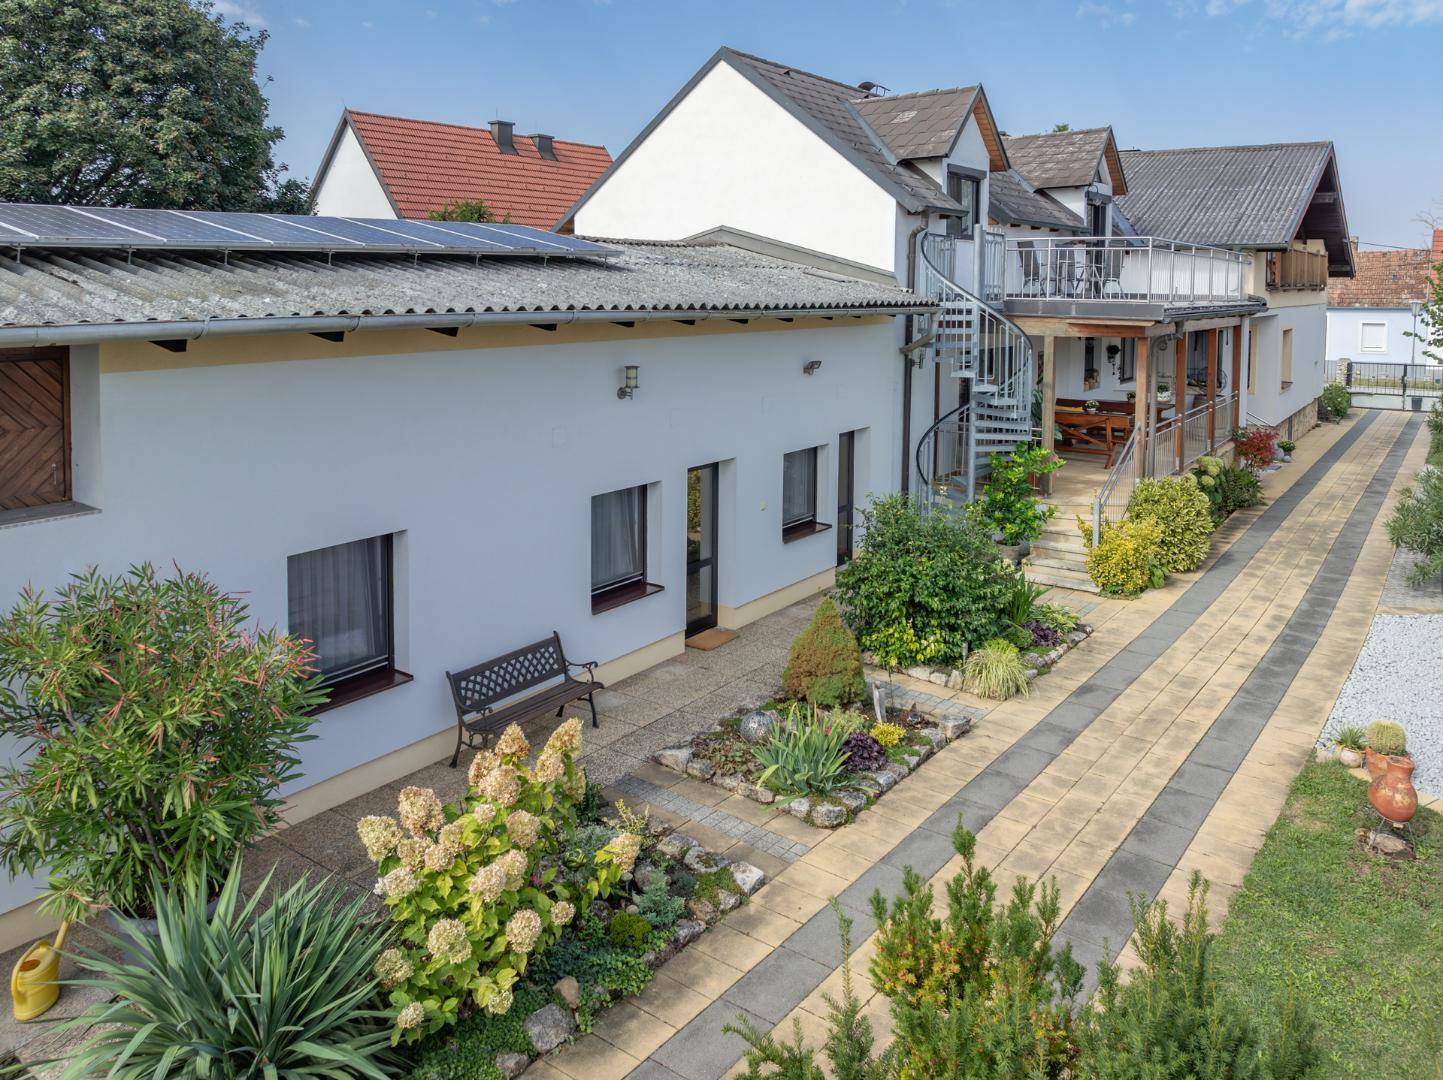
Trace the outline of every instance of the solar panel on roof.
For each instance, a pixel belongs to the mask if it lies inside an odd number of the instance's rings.
[[[74,212],[88,216],[98,222],[111,223],[169,243],[184,242],[202,244],[212,243],[233,246],[240,244],[268,246],[264,241],[231,228],[220,226],[188,213],[164,209],[76,207]]]
[[[393,237],[403,237],[423,245],[447,248],[456,248],[471,252],[508,252],[508,245],[484,241],[478,238],[457,232],[449,232],[438,229],[425,222],[402,219],[380,222],[367,222],[368,227],[382,229]]]
[[[58,243],[66,240],[123,242],[148,239],[145,234],[94,218],[69,207],[20,204],[0,204],[0,223],[33,234],[36,238]]]
[[[565,245],[557,241],[554,234],[529,227],[505,224],[479,223],[468,223],[479,232],[500,242],[523,246],[546,253],[558,252],[567,250]]]
[[[323,230],[286,220],[284,215],[246,213],[227,211],[191,211],[196,218],[239,230],[278,246],[310,248],[324,248],[328,242],[336,249],[361,246],[360,242],[327,233]],[[300,221],[308,223],[323,220],[314,217],[301,217]]]

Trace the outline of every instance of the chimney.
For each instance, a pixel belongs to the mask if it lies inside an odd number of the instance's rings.
[[[1432,253],[1431,258],[1434,265],[1443,263],[1443,228],[1434,228],[1432,236]]]
[[[554,148],[553,137],[547,134],[535,133],[530,136],[540,157],[549,160],[557,160]]]
[[[490,123],[490,131],[500,153],[513,155],[517,153],[513,137],[513,122],[493,119]]]

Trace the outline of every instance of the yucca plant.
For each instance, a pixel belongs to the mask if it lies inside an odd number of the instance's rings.
[[[1029,692],[1029,684],[1018,648],[1002,639],[993,639],[969,655],[964,666],[965,689],[980,696],[997,700],[1004,700],[1019,693],[1026,697]]]
[[[240,901],[239,862],[233,866],[209,918],[204,888],[196,881],[173,891],[154,880],[157,932],[155,938],[129,923],[122,938],[104,935],[121,953],[119,960],[90,952],[77,958],[89,975],[71,983],[97,987],[115,998],[63,1026],[98,1031],[62,1062],[61,1080],[100,1076],[122,1080],[156,1077],[295,1078],[388,1077],[400,1063],[391,1047],[392,1014],[375,1006],[379,985],[372,969],[387,939],[387,926],[364,912],[364,897],[347,900],[340,890],[324,882],[314,885],[303,879],[276,897],[268,910],[259,910],[270,879],[246,902]]]
[[[754,755],[763,768],[757,780],[781,794],[793,797],[829,794],[844,783],[848,757],[842,746],[850,730],[848,725],[831,722],[831,718],[809,707],[794,703],[785,722],[775,730],[768,742],[754,749]]]

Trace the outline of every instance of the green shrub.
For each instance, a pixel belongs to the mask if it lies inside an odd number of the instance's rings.
[[[824,597],[809,624],[793,641],[782,678],[784,691],[793,698],[806,701],[817,707],[833,707],[862,700],[866,693],[860,651],[856,638],[843,622],[832,599]]]
[[[1371,722],[1365,732],[1365,744],[1376,753],[1390,756],[1406,754],[1406,733],[1403,727],[1396,722],[1384,720]]]
[[[1050,474],[1063,466],[1063,459],[1040,446],[1021,444],[1009,454],[994,454],[991,459],[990,476],[981,498],[968,508],[980,525],[990,534],[1001,537],[1003,544],[1014,545],[1037,539],[1046,523],[1056,513],[1056,508],[1040,501],[1032,490],[1031,477]]]
[[[1319,420],[1336,420],[1347,416],[1351,408],[1351,391],[1342,383],[1329,383],[1324,386],[1318,405]]]
[[[1409,550],[1423,557],[1409,572],[1408,581],[1415,585],[1423,585],[1443,572],[1443,468],[1428,468],[1418,474],[1414,484],[1402,490],[1392,513],[1385,523],[1390,541],[1395,547]]]
[[[937,508],[921,516],[912,500],[900,494],[877,500],[862,513],[864,528],[861,548],[853,559],[837,573],[837,596],[845,620],[855,633],[862,648],[876,655],[884,666],[903,667],[924,663],[957,664],[968,648],[996,636],[1005,628],[1004,606],[1017,572],[1000,561],[990,535],[965,515]]]
[[[580,988],[580,1002],[576,1010],[578,1029],[589,1032],[594,1017],[613,997],[636,995],[646,988],[653,974],[644,957],[647,950],[654,947],[654,935],[647,935],[637,944],[621,947],[611,941],[608,920],[586,917],[579,927],[572,928],[551,948],[536,958],[534,967],[528,970],[526,984],[550,997],[550,988],[566,975],[575,978]]]
[[[1087,566],[1089,575],[1105,596],[1134,596],[1149,588],[1161,587],[1165,580],[1165,573],[1159,555],[1162,533],[1156,521],[1150,518],[1116,524],[1103,522],[1099,543],[1091,545],[1091,527],[1083,526],[1084,539],[1089,543]]]
[[[609,940],[615,947],[626,950],[634,950],[643,947],[652,930],[652,925],[641,915],[622,910],[614,913],[609,923],[608,932]]]
[[[512,1009],[506,1014],[498,1015],[483,1011],[474,1013],[448,1032],[442,1033],[423,1045],[416,1054],[410,1080],[505,1080],[495,1064],[496,1057],[503,1053],[534,1055],[537,1051],[523,1025],[527,1016],[548,1004],[548,995],[527,987],[516,990]]]
[[[787,718],[774,728],[767,742],[755,748],[753,752],[762,770],[757,780],[780,794],[793,797],[829,794],[845,782],[847,757],[842,748],[848,731],[841,725],[828,724],[816,709],[793,704]]]
[[[988,642],[968,655],[964,668],[964,685],[968,691],[989,699],[1004,700],[1017,694],[1028,695],[1029,685],[1018,647],[1008,640],[1000,638]]]
[[[312,885],[303,878],[259,910],[270,879],[244,903],[240,899],[240,873],[238,860],[221,888],[213,917],[207,914],[206,882],[196,879],[168,888],[156,874],[153,891],[158,932],[154,939],[132,924],[121,938],[104,935],[118,959],[98,953],[81,955],[82,983],[104,989],[108,999],[64,1027],[97,1030],[79,1049],[68,1051],[62,1076],[67,1080],[89,1076],[217,1076],[247,1078],[282,1076],[388,1076],[396,1058],[391,1049],[392,1013],[379,1007],[377,967],[388,935],[385,923],[365,913],[365,897],[348,898],[329,884]]]
[[[1322,1058],[1314,1040],[1314,1026],[1299,1012],[1288,1017],[1273,1045],[1266,1045],[1253,1016],[1221,986],[1211,967],[1210,953],[1213,937],[1207,930],[1206,885],[1195,870],[1190,886],[1187,908],[1180,928],[1168,919],[1166,903],[1130,898],[1140,964],[1123,983],[1117,964],[1101,964],[1097,994],[1084,1009],[1077,1026],[1080,1052],[1075,1075],[1083,1080],[1129,1080],[1143,1076],[1159,1080],[1212,1077],[1234,1080],[1292,1080],[1303,1077]]]
[[[1037,609],[1042,597],[1051,591],[1049,586],[1035,583],[1019,575],[1014,582],[1004,610],[1008,622],[1015,627],[1025,627],[1036,618]]]
[[[1228,465],[1216,478],[1217,507],[1224,517],[1238,510],[1250,508],[1262,502],[1261,484],[1256,474],[1246,468]]]
[[[1207,555],[1214,524],[1209,501],[1193,476],[1139,480],[1128,503],[1127,517],[1134,521],[1151,519],[1159,526],[1160,534],[1157,557],[1165,572],[1185,572],[1195,569]]]
[[[145,564],[113,579],[93,572],[78,576],[52,599],[31,591],[0,622],[0,728],[16,745],[0,771],[0,859],[12,874],[48,871],[46,908],[68,918],[84,917],[94,904],[145,915],[153,872],[169,883],[192,875],[213,881],[223,877],[236,852],[278,823],[279,788],[301,776],[294,744],[310,739],[311,708],[323,700],[309,667],[315,657],[308,644],[273,631],[249,628],[247,606],[196,573],[163,578]]]
[[[674,894],[664,874],[656,873],[646,888],[636,899],[637,913],[657,930],[669,930],[680,918],[684,910],[684,898]]]
[[[1053,603],[1039,604],[1034,610],[1033,618],[1058,634],[1065,634],[1077,629],[1080,619],[1078,613],[1066,605]]]
[[[1285,454],[1291,455],[1296,449],[1296,443],[1292,440],[1284,439],[1279,441],[1278,446]]]

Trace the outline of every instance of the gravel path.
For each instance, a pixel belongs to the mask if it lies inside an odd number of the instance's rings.
[[[1341,692],[1324,729],[1323,743],[1330,742],[1330,734],[1346,723],[1365,727],[1375,719],[1392,719],[1402,724],[1407,732],[1408,747],[1417,765],[1412,780],[1420,791],[1443,796],[1443,615],[1379,615],[1375,617],[1361,653]]]

